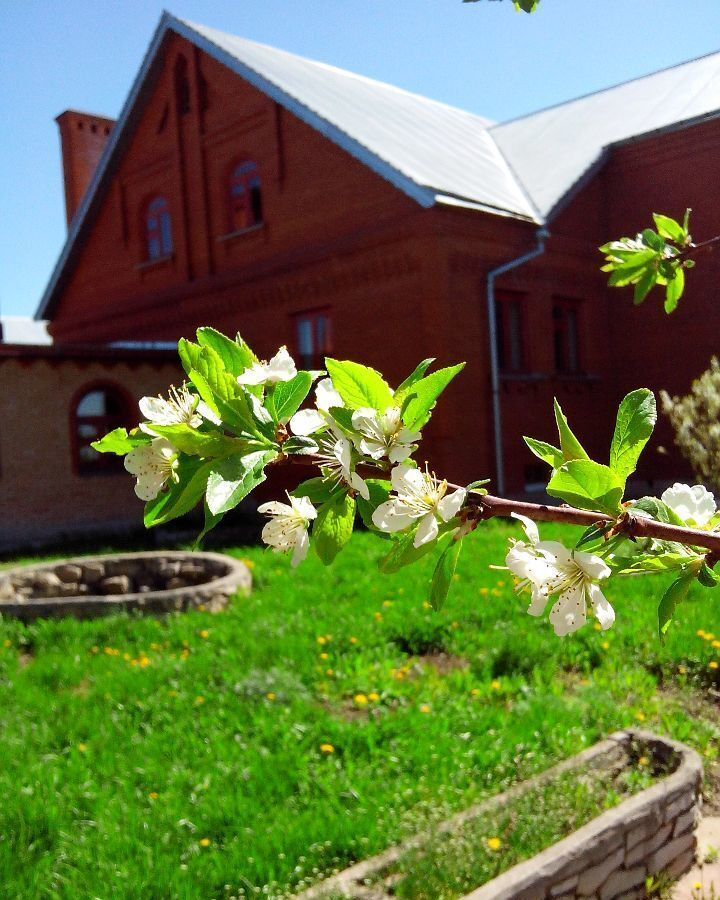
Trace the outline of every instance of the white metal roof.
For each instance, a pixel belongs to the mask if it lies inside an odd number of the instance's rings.
[[[715,53],[490,128],[492,135],[542,215],[548,219],[565,196],[582,177],[601,157],[605,147],[632,137],[716,114],[720,108],[720,53]]]
[[[470,201],[486,208],[534,220],[536,214],[487,130],[490,121],[482,117],[381,82],[197,24],[174,19],[172,26],[196,44],[200,37],[204,49],[216,58],[219,51],[224,61],[239,74],[289,107],[292,111],[394,182],[390,169],[418,187],[428,189],[424,205],[432,205],[440,194]],[[400,184],[409,194],[417,193]]]
[[[0,321],[2,328],[2,343],[17,344],[48,345],[52,343],[52,339],[47,330],[47,321],[35,320],[27,317],[11,316],[1,316]]]

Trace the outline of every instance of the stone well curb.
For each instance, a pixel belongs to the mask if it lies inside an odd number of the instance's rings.
[[[466,896],[463,900],[575,900],[582,897],[591,900],[628,900],[645,897],[644,884],[647,875],[667,871],[675,878],[691,867],[695,854],[695,826],[698,818],[703,770],[699,754],[683,744],[639,730],[618,732],[583,752],[443,822],[434,831],[421,833],[378,855],[357,864],[299,894],[297,900],[319,900],[327,895],[384,900],[393,896],[383,890],[382,877],[409,851],[423,847],[437,834],[453,832],[530,790],[578,768],[608,768],[623,759],[634,742],[648,746],[660,759],[679,758],[677,769],[658,783],[599,816],[573,834],[530,859],[520,863]],[[378,879],[379,883],[368,888],[366,881]]]
[[[52,573],[64,566],[95,569],[96,579],[105,575],[116,576],[130,570],[139,563],[164,560],[170,563],[199,563],[207,568],[208,578],[206,582],[161,590],[112,594],[89,594],[37,598],[29,597],[21,601],[0,601],[0,614],[28,622],[40,618],[56,618],[60,617],[93,618],[120,612],[139,611],[146,613],[166,613],[205,606],[213,612],[225,607],[230,596],[238,592],[248,595],[252,585],[252,577],[248,566],[232,557],[217,553],[184,551],[149,551],[145,552],[79,557],[35,565],[29,565],[0,570],[0,582],[33,574]]]

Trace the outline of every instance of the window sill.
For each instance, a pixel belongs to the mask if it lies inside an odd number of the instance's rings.
[[[265,226],[265,222],[260,222],[250,226],[224,234],[217,237],[216,241],[220,243],[229,242],[247,235],[261,231]]]
[[[142,272],[156,267],[160,267],[174,260],[174,254],[170,254],[150,260],[144,261],[135,265],[135,270]]]

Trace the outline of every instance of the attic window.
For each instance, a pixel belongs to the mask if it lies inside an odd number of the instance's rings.
[[[236,232],[262,223],[263,217],[261,183],[257,164],[249,159],[235,165],[230,173],[228,198],[229,202],[229,223],[231,232]]]
[[[170,256],[173,251],[172,224],[167,198],[159,196],[150,201],[147,207],[145,220],[146,236],[146,257],[148,261],[155,261]]]

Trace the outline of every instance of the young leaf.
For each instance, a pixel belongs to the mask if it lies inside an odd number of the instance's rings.
[[[432,607],[436,611],[440,610],[445,603],[455,572],[462,545],[462,540],[452,540],[449,545],[443,552],[439,558],[435,568],[431,584],[429,601]]]
[[[438,398],[456,376],[465,366],[465,362],[453,366],[441,369],[419,380],[412,386],[411,397],[403,413],[403,421],[407,428],[413,431],[419,431],[427,422]]]
[[[564,414],[557,399],[554,399],[554,406],[555,416],[558,429],[561,447],[564,459],[566,461],[581,459],[589,460],[589,456],[571,430]]]
[[[559,468],[565,461],[563,454],[561,450],[548,443],[525,436],[523,439],[530,450],[534,455],[549,465],[553,468]]]
[[[297,436],[293,436],[286,441],[282,446],[283,452],[288,455],[312,455],[318,453],[319,447],[315,440],[311,437]]]
[[[244,456],[232,456],[212,463],[207,483],[206,501],[211,514],[216,515],[225,513],[237,506],[254,488],[266,479],[264,469],[267,464],[277,457],[276,451],[260,451]]]
[[[329,358],[325,362],[335,388],[351,410],[368,407],[383,412],[394,405],[393,394],[388,384],[376,370],[350,361],[340,361]]]
[[[166,438],[179,450],[187,455],[218,458],[235,454],[246,454],[263,448],[246,440],[230,437],[218,431],[200,431],[184,423],[170,425],[151,425],[152,431],[158,435]]]
[[[420,363],[416,368],[398,387],[395,391],[395,403],[400,405],[414,384],[421,380],[428,368],[435,362],[435,358],[427,358]]]
[[[340,491],[333,498],[322,506],[313,526],[312,535],[312,543],[318,556],[325,565],[331,564],[337,555],[349,541],[352,535],[355,516],[355,501],[346,491]]]
[[[234,341],[212,328],[208,327],[202,327],[197,330],[197,338],[200,346],[210,348],[220,357],[227,372],[236,378],[252,365],[257,362],[257,358],[240,336]]]
[[[373,531],[377,534],[384,534],[378,531],[372,520],[372,516],[374,512],[380,504],[387,501],[392,488],[390,481],[379,479],[369,479],[365,481],[369,491],[369,500],[366,500],[358,495],[357,500],[358,510],[364,524],[369,530]]]
[[[661,600],[658,609],[658,626],[660,638],[663,638],[668,629],[677,606],[680,602],[684,601],[694,580],[694,575],[690,574],[685,574],[680,577],[671,584],[666,591]]]
[[[312,385],[312,377],[308,372],[302,371],[289,381],[277,383],[268,398],[272,397],[272,404],[275,421],[283,423],[288,421],[300,407],[307,396]]]
[[[220,522],[224,518],[224,514],[213,515],[209,509],[206,502],[203,504],[204,508],[204,525],[202,530],[197,537],[194,544],[194,549],[200,549],[203,541],[209,532],[215,528]]]
[[[635,283],[634,296],[633,301],[635,305],[641,305],[657,282],[658,278],[657,270],[653,267],[649,266],[639,280]]]
[[[619,513],[624,487],[624,479],[607,467],[586,459],[569,461],[555,472],[547,488],[549,494],[579,508],[603,512],[613,516]]]
[[[194,508],[202,498],[205,492],[209,475],[213,462],[187,457],[179,460],[176,472],[179,480],[146,504],[144,514],[144,523],[147,528],[163,524],[185,514]]]
[[[444,548],[449,538],[449,533],[455,530],[457,523],[451,525],[445,523],[440,525],[438,542],[431,541],[418,547],[414,547],[414,539],[417,532],[417,525],[408,532],[392,538],[392,547],[385,557],[381,558],[378,563],[379,570],[385,574],[392,574],[422,558],[436,549],[436,544]]]
[[[200,346],[182,337],[178,342],[178,353],[185,372],[190,378],[192,369],[197,369],[197,363],[201,350]]]
[[[135,447],[148,443],[152,440],[152,436],[135,429],[129,434],[125,428],[116,428],[97,441],[92,442],[91,446],[100,453],[111,453],[123,456]]]
[[[649,389],[638,389],[627,395],[620,404],[610,451],[610,468],[624,479],[634,472],[640,455],[653,432],[657,418],[657,410],[654,394]]]
[[[713,589],[720,584],[720,576],[704,562],[703,563],[697,577],[700,584],[707,588]]]
[[[655,520],[663,523],[675,525],[682,527],[687,525],[677,514],[677,513],[660,499],[653,497],[643,497],[632,505],[630,512],[635,510],[647,513]]]
[[[642,239],[647,246],[656,251],[661,252],[665,250],[666,243],[662,237],[651,229],[647,228],[642,233]]]
[[[675,311],[684,292],[685,280],[684,269],[679,265],[675,270],[674,278],[668,281],[666,288],[666,297],[664,305],[665,313],[670,314]]]
[[[671,218],[661,214],[653,213],[653,217],[658,233],[662,237],[673,241],[679,244],[683,243],[686,236],[686,232],[678,222]]]
[[[334,484],[320,477],[315,477],[305,481],[291,492],[294,497],[307,497],[313,505],[317,507],[331,499],[337,488]]]

